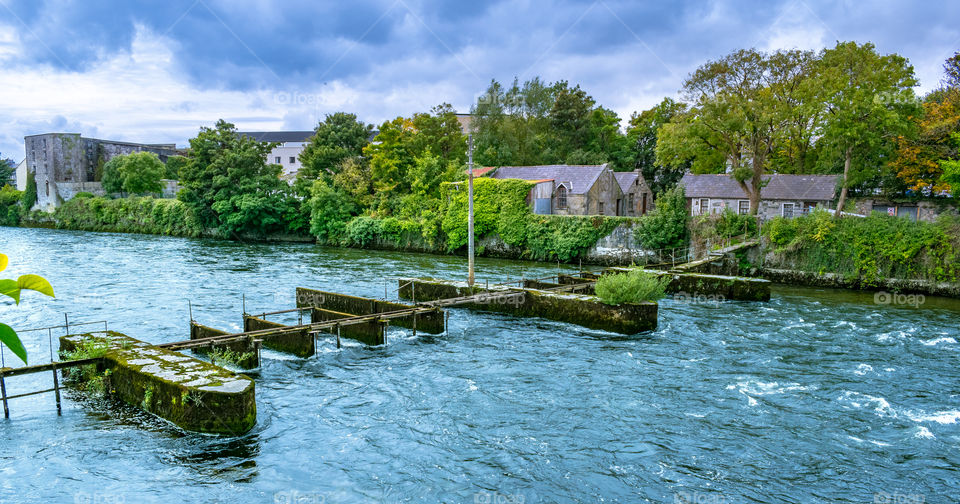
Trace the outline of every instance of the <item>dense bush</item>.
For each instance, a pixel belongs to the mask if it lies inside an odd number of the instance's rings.
[[[797,269],[819,273],[831,272],[841,274],[849,279],[859,279],[869,286],[884,278],[919,279],[941,281],[960,281],[960,218],[943,215],[936,223],[914,222],[904,218],[875,214],[865,218],[851,218],[836,219],[827,211],[817,211],[809,215],[790,219],[776,218],[764,226],[763,233],[776,253],[783,254]]]
[[[655,209],[649,214],[640,218],[634,233],[638,245],[648,250],[655,250],[684,248],[688,245],[689,237],[688,223],[690,218],[686,205],[685,191],[683,187],[678,185],[662,194],[657,200]]]
[[[588,216],[553,216],[531,215],[526,226],[527,238],[524,244],[528,251],[529,258],[544,261],[570,261],[580,256],[592,247],[603,237],[609,234],[621,224],[630,223],[632,219],[620,217]]]
[[[54,218],[59,228],[95,231],[126,232],[195,237],[200,235],[204,232],[198,220],[189,207],[177,200],[165,199],[157,199],[150,197],[136,197],[117,199],[110,199],[102,197],[89,197],[87,198],[74,198],[66,202],[55,211]]]
[[[22,211],[21,201],[23,192],[15,189],[9,185],[4,185],[0,191],[0,225],[7,226],[15,226],[19,224]]]
[[[37,201],[37,186],[34,172],[28,171],[26,185],[25,189],[24,189],[21,202],[24,212],[29,212]]]
[[[613,305],[618,305],[626,303],[638,303],[650,301],[656,301],[664,297],[666,288],[670,281],[669,276],[661,276],[639,269],[634,269],[625,273],[603,275],[597,280],[595,288],[596,295],[606,304]]]

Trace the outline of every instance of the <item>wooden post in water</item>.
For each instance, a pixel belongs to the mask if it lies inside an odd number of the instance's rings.
[[[3,404],[5,418],[9,418],[9,412],[4,378],[2,372],[0,372],[0,396],[2,396],[2,400]]]
[[[338,323],[336,326],[336,345],[337,349],[341,349],[341,337],[340,326]]]
[[[55,393],[57,409],[58,416],[62,415],[61,401],[61,397],[59,387],[58,373],[55,364],[53,369],[52,369],[54,385],[54,389]]]

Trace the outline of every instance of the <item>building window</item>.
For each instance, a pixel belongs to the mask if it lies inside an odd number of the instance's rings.
[[[748,215],[750,210],[750,204],[749,200],[738,200],[738,215]]]
[[[281,158],[280,156],[276,156],[275,159],[275,164],[281,164]]]
[[[557,190],[557,209],[567,209],[567,191],[566,187],[561,185]]]
[[[628,201],[629,213],[633,213],[635,212],[634,201],[634,195],[635,194],[632,193],[628,194]]]
[[[289,159],[289,163],[291,164],[295,164],[296,162],[296,157],[294,156],[290,156]]]
[[[604,204],[603,202],[599,202],[598,205],[598,213],[601,215],[605,214],[604,213]]]
[[[698,215],[705,215],[709,213],[709,209],[710,201],[708,198],[702,198],[698,200]]]
[[[48,198],[50,194],[49,187],[49,181],[46,181],[45,184],[45,189],[46,195]]]
[[[645,215],[647,212],[647,203],[648,193],[644,192],[642,193],[641,214],[641,215]]]
[[[792,218],[794,215],[795,203],[782,203],[782,216],[786,218]]]

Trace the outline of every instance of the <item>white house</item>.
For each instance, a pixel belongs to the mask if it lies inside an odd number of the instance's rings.
[[[310,137],[314,136],[315,131],[286,131],[264,132],[239,132],[240,135],[244,135],[258,141],[280,143],[269,154],[266,159],[267,163],[281,165],[282,169],[281,177],[288,180],[294,180],[301,166],[299,157]]]

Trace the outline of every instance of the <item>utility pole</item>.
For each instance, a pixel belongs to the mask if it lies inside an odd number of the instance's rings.
[[[473,186],[473,148],[472,133],[468,135],[468,271],[468,285],[472,287],[474,284],[474,224],[474,209]]]

